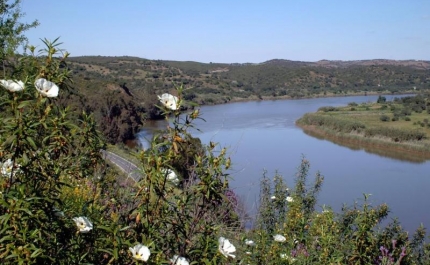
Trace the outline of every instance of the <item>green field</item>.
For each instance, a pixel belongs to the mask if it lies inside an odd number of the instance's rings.
[[[385,102],[383,96],[379,103],[365,103],[361,104],[351,103],[344,107],[322,107],[317,112],[305,114],[302,118],[297,121],[298,125],[309,130],[311,128],[332,136],[337,136],[348,137],[352,140],[358,138],[362,141],[385,143],[388,145],[419,151],[430,152],[430,103],[428,95],[421,95],[396,100],[392,102]]]

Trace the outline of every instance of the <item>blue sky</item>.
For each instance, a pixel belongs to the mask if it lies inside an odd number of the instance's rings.
[[[394,59],[430,60],[430,0],[424,0],[271,0],[221,0],[215,1],[193,0],[54,0],[22,0],[23,21],[30,22],[35,19],[39,20],[41,26],[26,32],[31,44],[41,47],[41,38],[54,39],[59,36],[64,48],[74,56],[88,55],[119,56],[125,55],[153,59],[185,61],[232,63],[258,63],[273,59],[283,59],[304,61],[335,60]]]

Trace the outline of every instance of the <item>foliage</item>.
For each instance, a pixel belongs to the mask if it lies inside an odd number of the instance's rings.
[[[388,205],[383,204],[373,207],[368,195],[364,193],[364,201],[356,202],[351,206],[344,205],[340,213],[335,213],[329,206],[322,206],[322,211],[317,210],[317,197],[324,179],[318,172],[313,183],[308,184],[309,162],[303,157],[296,176],[294,187],[288,186],[283,177],[276,173],[272,180],[265,175],[262,180],[260,196],[260,208],[258,214],[256,227],[240,238],[253,241],[252,246],[247,244],[243,248],[244,253],[242,262],[249,264],[377,264],[430,264],[428,249],[429,245],[424,242],[425,234],[425,229],[421,226],[410,239],[396,218],[383,226],[384,220],[388,217],[389,211]]]
[[[172,120],[167,129],[154,135],[149,148],[136,155],[140,176],[137,180],[125,178],[106,164],[101,155],[106,143],[97,128],[102,128],[106,133],[117,125],[141,122],[124,117],[129,116],[136,118],[138,108],[128,96],[135,98],[124,82],[118,92],[109,93],[100,101],[102,112],[96,113],[92,105],[83,104],[85,100],[73,86],[71,76],[74,70],[67,65],[68,53],[60,49],[58,39],[51,42],[44,39],[45,48],[36,52],[34,47],[28,46],[30,53],[20,57],[2,81],[0,89],[0,222],[0,263],[5,264],[138,264],[142,261],[148,264],[345,264],[430,264],[430,246],[424,242],[426,233],[423,227],[419,228],[411,240],[396,220],[379,230],[378,224],[387,217],[389,210],[387,205],[372,206],[365,194],[364,202],[344,207],[339,215],[324,206],[322,213],[317,211],[317,197],[324,179],[318,172],[312,185],[307,180],[311,164],[303,157],[297,173],[294,188],[290,188],[281,175],[276,174],[273,181],[264,175],[261,184],[260,207],[256,224],[252,231],[245,231],[239,219],[237,210],[238,198],[229,187],[228,170],[231,164],[226,148],[221,148],[215,143],[203,144],[189,133],[194,121],[201,117],[197,108],[184,115],[181,111],[195,106],[186,102],[184,98],[193,99],[183,86],[172,86],[177,96],[169,95],[158,97],[152,90],[152,100],[141,105],[147,106],[159,99],[162,106],[150,107],[158,115]],[[336,129],[365,130],[365,126],[356,121],[342,122],[321,119],[317,122],[330,122]],[[213,65],[206,74],[216,73],[219,86],[225,85],[221,77],[227,71],[218,69],[219,65]],[[11,47],[23,40],[20,34],[29,27],[13,21],[22,31],[11,31],[12,37],[16,38]],[[175,77],[178,73],[148,72],[154,79]],[[109,141],[123,140],[124,131],[118,126]],[[95,117],[108,119],[109,127],[98,127]],[[19,10],[2,2],[2,15],[9,8],[19,17]],[[272,88],[258,87],[260,98],[265,93],[273,92]],[[189,75],[198,76],[194,63],[188,70]],[[415,111],[422,106],[428,106],[426,101],[417,100]],[[246,86],[244,82],[238,81],[233,84],[238,88]],[[123,113],[122,106],[131,106]],[[244,89],[253,90],[252,83]],[[76,104],[71,103],[77,98],[81,101]],[[85,110],[91,110],[95,115],[90,115]],[[143,66],[152,66],[144,60]],[[163,67],[163,62],[157,62],[158,66]],[[269,66],[280,64],[276,61]]]
[[[183,96],[184,102],[183,109],[193,109],[188,101],[201,105],[221,104],[227,102],[248,100],[305,98],[344,95],[365,95],[372,92],[392,94],[406,92],[424,91],[430,89],[426,70],[421,67],[429,62],[412,62],[374,61],[374,65],[369,65],[369,61],[315,63],[274,60],[258,64],[235,64],[184,62],[154,60],[125,56],[117,57],[85,56],[71,58],[68,66],[74,75],[75,89],[84,97],[79,106],[93,113],[98,124],[107,128],[102,130],[112,144],[129,140],[142,123],[143,119],[163,119],[162,113],[154,106],[157,101],[156,95],[167,92],[174,93],[176,84],[183,84],[186,88]],[[76,105],[79,100],[70,97],[68,105]],[[113,106],[115,111],[109,113],[109,106]],[[106,113],[115,114],[113,118],[107,117]],[[412,90],[412,82],[418,90]],[[382,81],[385,86],[378,86]],[[115,102],[114,106],[108,102]]]
[[[14,54],[19,45],[24,44],[27,40],[24,34],[24,32],[39,25],[38,21],[33,21],[31,24],[19,22],[19,19],[24,15],[21,13],[20,6],[21,0],[0,0],[0,60],[2,61],[3,77],[7,76],[6,75],[6,65],[10,65],[10,60]]]
[[[63,66],[68,54],[60,49],[57,40],[51,42],[44,40],[46,47],[36,55],[32,47],[30,55],[21,58],[16,75],[8,78],[25,80],[25,88],[21,91],[10,92],[4,84],[0,91],[2,114],[0,121],[0,175],[0,185],[2,189],[0,197],[0,260],[2,264],[131,264],[145,256],[148,264],[165,264],[175,255],[198,263],[219,264],[224,259],[217,249],[218,235],[228,228],[240,228],[231,191],[228,184],[228,176],[225,172],[230,162],[225,149],[217,150],[216,144],[203,145],[189,134],[188,130],[199,117],[198,109],[183,117],[179,108],[171,110],[166,107],[160,107],[166,117],[174,115],[173,125],[153,140],[151,148],[141,152],[139,156],[141,179],[136,183],[117,181],[102,159],[100,151],[105,146],[92,116],[84,112],[78,114],[62,107],[61,97],[46,97],[35,88],[35,80],[46,78],[63,93],[70,89],[70,71]],[[151,255],[137,256],[139,250],[149,248]],[[182,104],[182,88],[178,88],[178,107]]]

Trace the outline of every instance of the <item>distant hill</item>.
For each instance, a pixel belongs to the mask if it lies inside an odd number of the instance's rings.
[[[85,100],[76,101],[75,104],[90,111],[94,112],[104,131],[112,141],[124,141],[131,138],[145,120],[160,118],[160,111],[154,106],[157,102],[157,95],[167,92],[175,94],[174,85],[182,85],[186,87],[184,98],[188,101],[200,104],[219,104],[233,101],[286,98],[299,98],[371,93],[395,93],[411,91],[416,92],[430,89],[430,61],[405,60],[401,61],[380,59],[352,61],[337,61],[323,60],[316,62],[306,62],[275,59],[255,64],[247,63],[243,64],[203,63],[188,61],[174,61],[152,60],[128,56],[114,57],[94,56],[70,57],[68,66],[73,73],[74,88]]]

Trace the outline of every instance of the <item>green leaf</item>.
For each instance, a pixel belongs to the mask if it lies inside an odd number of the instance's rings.
[[[33,150],[37,150],[37,147],[35,143],[31,137],[26,137],[26,140],[28,143],[33,149]]]
[[[18,105],[18,109],[19,109],[23,108],[27,106],[33,102],[32,100],[26,100],[28,101],[23,101]]]

